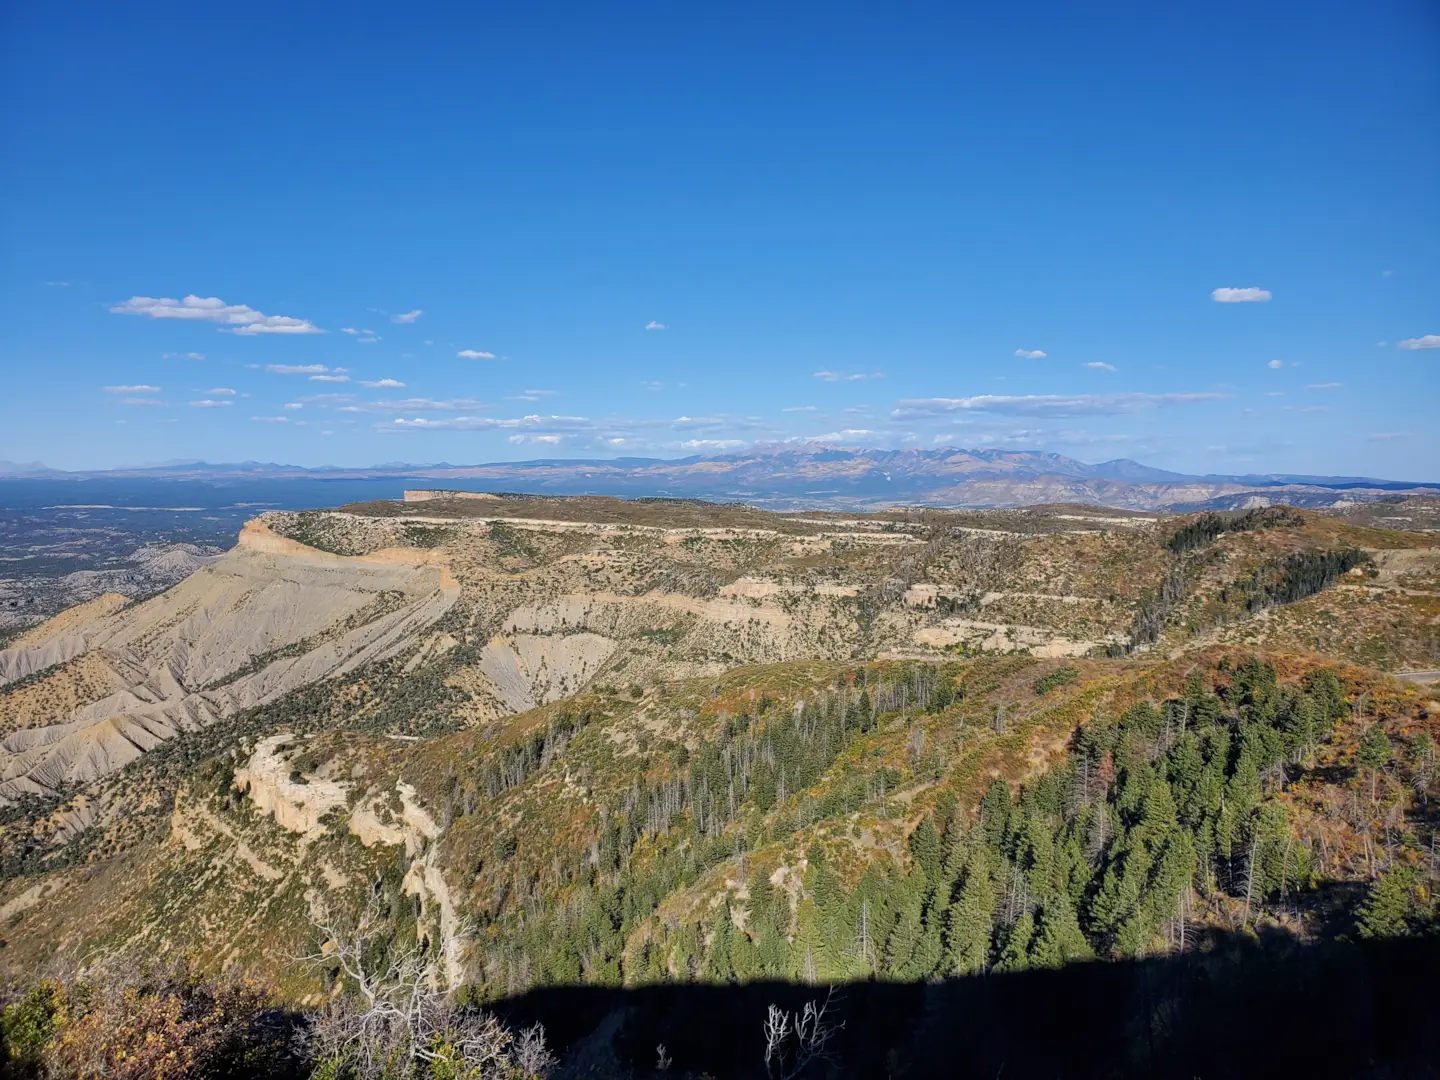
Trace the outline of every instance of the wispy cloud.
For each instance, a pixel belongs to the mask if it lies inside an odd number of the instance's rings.
[[[398,324],[414,324],[424,313],[423,309],[415,309],[408,312],[392,315],[391,322]]]
[[[1272,297],[1272,293],[1268,290],[1255,287],[1221,287],[1213,290],[1211,295],[1214,302],[1223,303],[1268,302]]]
[[[145,316],[152,318],[210,322],[220,324],[222,330],[241,335],[276,334],[311,334],[324,332],[308,320],[285,316],[270,316],[248,306],[228,304],[218,298],[188,295],[181,300],[136,296],[109,309],[112,313]]]
[[[531,402],[542,400],[543,398],[556,395],[556,391],[547,389],[526,389],[522,393],[508,396],[506,400],[511,400]]]
[[[46,287],[57,288],[69,288],[71,283],[67,281],[54,280],[44,282]]]
[[[174,359],[203,360],[207,357],[204,353],[190,351],[192,352],[167,352],[162,354],[162,359]]]
[[[144,384],[136,384],[134,385],[117,385],[104,387],[105,392],[115,394],[157,394],[162,392],[162,388]]]
[[[1406,339],[1398,342],[1398,347],[1407,350],[1420,350],[1440,348],[1440,334],[1429,334],[1418,337]]]
[[[227,400],[203,399],[201,400],[187,402],[188,407],[207,409],[229,407],[234,403]]]
[[[1019,358],[1032,359],[1042,359],[1047,358],[1047,353],[1038,349],[1029,350],[1022,348],[1016,348],[1014,355]]]
[[[378,336],[372,335],[370,336],[359,337],[357,340],[358,343],[377,343],[380,339]]]
[[[890,413],[893,419],[936,416],[965,411],[975,411],[1007,415],[1062,418],[1092,415],[1121,415],[1153,409],[1221,400],[1225,396],[1218,393],[1172,393],[1166,394],[1124,393],[1100,395],[981,395],[964,398],[936,398],[904,400]]]
[[[237,392],[234,388],[219,387],[210,389],[205,391],[206,394],[214,397],[233,396],[237,396]]]
[[[850,443],[872,437],[878,434],[872,429],[842,429],[836,431],[814,436],[805,437],[802,441],[807,442],[821,442],[832,443],[841,442]]]
[[[646,325],[645,329],[648,331],[662,331],[668,329],[667,325],[656,320],[651,320]]]
[[[483,350],[465,349],[457,352],[457,358],[491,360],[496,358],[495,354]]]
[[[360,334],[360,331],[352,327],[342,327],[341,332],[347,335],[354,336]]]
[[[779,410],[783,413],[797,413],[814,412],[818,411],[818,407],[811,405],[786,407]]]
[[[1411,437],[1410,432],[1380,432],[1367,435],[1367,441],[1375,442],[1399,440]]]
[[[1324,390],[1341,388],[1343,384],[1339,382],[1327,382],[1323,383],[1308,384],[1306,387],[1307,390]]]
[[[1083,365],[1089,369],[1114,373],[1117,370],[1115,366],[1105,362],[1093,361],[1095,362],[1087,362]]]
[[[418,397],[404,399],[379,401],[360,407],[370,411],[425,412],[458,412],[481,411],[488,407],[475,399],[449,399],[441,400]]]
[[[843,373],[826,370],[821,370],[813,373],[813,378],[827,382],[858,381],[883,378],[883,373]]]
[[[253,416],[250,418],[252,422],[269,423],[287,423],[289,418],[282,416],[266,417],[262,416]]]
[[[1273,370],[1278,370],[1284,367],[1284,362],[1278,359],[1274,359],[1268,362],[1267,367]]]
[[[295,411],[302,410],[304,406],[299,402],[289,402],[282,405],[285,410]]]
[[[275,364],[269,364],[264,367],[267,372],[284,375],[305,375],[327,373],[332,369],[322,364],[295,365]],[[337,367],[336,371],[344,371]]]
[[[362,381],[360,385],[369,388],[402,388],[406,385],[398,380],[391,378],[382,378],[382,379],[371,381]]]
[[[167,403],[160,399],[144,397],[125,397],[120,402],[121,405],[129,407],[166,407]]]
[[[654,392],[664,389],[664,383],[657,380],[642,380],[639,385],[645,390]]]
[[[328,383],[346,383],[350,381],[350,376],[343,374],[315,374],[309,376],[309,381]]]

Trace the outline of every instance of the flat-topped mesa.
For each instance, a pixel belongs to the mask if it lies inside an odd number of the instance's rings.
[[[459,500],[472,500],[501,501],[501,496],[492,493],[451,490],[410,489],[403,491],[403,501],[407,503],[416,502]]]

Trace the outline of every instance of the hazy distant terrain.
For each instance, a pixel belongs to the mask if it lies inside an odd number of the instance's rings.
[[[1234,509],[1277,502],[1317,508],[1410,493],[1440,494],[1440,483],[1360,477],[1275,474],[1193,476],[1157,469],[1124,458],[1092,465],[1053,453],[983,449],[885,450],[844,449],[808,444],[799,448],[779,446],[723,455],[675,459],[621,458],[606,460],[556,459],[469,465],[390,463],[362,468],[307,468],[271,463],[212,464],[196,462],[88,473],[62,473],[37,464],[0,463],[0,475],[83,485],[119,481],[186,481],[214,485],[221,491],[260,490],[271,492],[261,499],[285,499],[262,481],[310,481],[309,506],[398,496],[398,491],[382,487],[367,496],[325,497],[348,485],[369,483],[568,495],[661,496],[749,502],[777,509],[903,506],[1000,507],[1072,502],[1138,510]]]

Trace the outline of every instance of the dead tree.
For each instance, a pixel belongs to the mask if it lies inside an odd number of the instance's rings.
[[[771,1003],[762,1029],[766,1040],[764,1063],[767,1076],[782,1080],[796,1080],[813,1062],[833,1060],[833,1049],[829,1043],[844,1025],[829,1015],[835,1000],[835,992],[832,986],[823,1001],[810,1001],[798,1012],[788,1013]]]
[[[538,1024],[515,1035],[491,1014],[456,1005],[446,994],[434,962],[414,947],[406,948],[393,941],[393,929],[373,892],[359,916],[352,919],[337,918],[324,908],[312,915],[312,923],[323,944],[320,952],[299,958],[313,970],[335,971],[342,983],[335,998],[312,1018],[309,1037],[315,1058],[345,1065],[356,1080],[380,1080],[397,1074],[396,1066],[433,1071],[460,1070],[476,1080],[502,1080],[519,1072],[526,1077],[545,1077],[555,1063],[546,1046],[543,1027]]]

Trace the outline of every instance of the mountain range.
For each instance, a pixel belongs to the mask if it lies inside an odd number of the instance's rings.
[[[1045,503],[1074,502],[1136,510],[1230,508],[1279,502],[1316,507],[1367,501],[1399,494],[1440,494],[1440,484],[1359,477],[1286,474],[1191,475],[1155,468],[1124,458],[1091,464],[1053,453],[991,449],[878,450],[808,445],[802,447],[770,446],[737,453],[679,458],[552,459],[467,465],[393,462],[354,468],[327,466],[314,468],[255,461],[221,464],[184,461],[109,470],[67,472],[35,463],[0,462],[0,477],[11,479],[139,479],[200,481],[314,479],[409,479],[444,483],[457,489],[499,489],[558,495],[581,494],[696,498],[746,502],[778,508],[919,505],[970,507],[1003,507]]]

